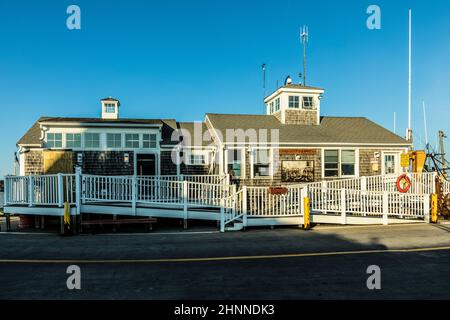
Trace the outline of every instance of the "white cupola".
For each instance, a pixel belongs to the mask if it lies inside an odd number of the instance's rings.
[[[291,77],[289,75],[285,81],[284,85],[265,98],[264,101],[266,105],[266,115],[274,115],[281,123],[286,124],[312,125],[316,125],[320,124],[320,101],[324,93],[324,89],[315,87],[306,86],[299,84],[294,84]]]
[[[108,98],[101,99],[101,106],[102,110],[101,117],[103,119],[118,119],[119,117],[119,110],[120,104],[119,100],[116,99],[111,97],[106,97]]]

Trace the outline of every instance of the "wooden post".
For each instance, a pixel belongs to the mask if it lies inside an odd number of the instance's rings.
[[[361,187],[361,191],[366,191],[367,189],[367,178],[366,176],[362,176],[360,179],[361,186],[359,187]]]
[[[10,214],[6,214],[6,231],[9,232],[11,231],[11,223]]]
[[[64,194],[63,181],[63,177],[61,173],[58,173],[57,178],[57,182],[58,202],[58,206],[60,207],[64,207]]]
[[[346,224],[346,189],[341,189],[341,224]]]
[[[183,228],[186,229],[187,229],[188,211],[188,181],[183,181],[183,220]]]
[[[388,197],[389,195],[387,191],[383,192],[383,206],[382,204],[383,212],[383,225],[388,225],[388,212],[389,208]]]

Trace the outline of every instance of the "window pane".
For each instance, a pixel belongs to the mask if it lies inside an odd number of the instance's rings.
[[[325,153],[325,163],[330,163],[328,162],[334,163],[338,163],[338,150],[325,150],[324,155]]]
[[[341,173],[343,176],[354,175],[355,173],[355,165],[353,164],[342,164],[341,169]]]
[[[157,145],[156,140],[156,134],[143,134],[143,148],[156,148]]]
[[[119,133],[108,133],[107,136],[107,147],[110,148],[121,148],[122,146],[122,135]]]
[[[303,108],[306,109],[312,109],[314,108],[313,97],[312,97],[306,96],[308,97],[303,97]]]
[[[325,170],[325,177],[337,177],[338,175],[338,170]]]
[[[85,136],[85,147],[90,148],[96,148],[100,147],[100,134],[98,133],[86,133]]]
[[[268,164],[270,163],[269,150],[267,149],[259,149],[254,151],[254,163],[257,164]]]
[[[343,150],[341,154],[341,162],[343,163],[350,164],[354,164],[355,162],[355,151],[353,150]]]
[[[81,148],[81,134],[66,134],[66,147],[69,148]]]
[[[125,137],[125,146],[128,148],[139,148],[139,134],[126,134]]]
[[[227,165],[228,173],[233,176],[236,177],[241,177],[241,149],[228,149],[227,152]]]
[[[48,133],[47,136],[47,147],[52,148],[62,148],[62,134],[60,133]]]

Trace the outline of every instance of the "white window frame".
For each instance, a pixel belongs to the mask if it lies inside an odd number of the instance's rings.
[[[231,147],[224,150],[225,172],[227,174],[229,174],[228,165],[229,164],[228,159],[228,151],[231,150],[239,150],[241,157],[240,161],[241,163],[241,167],[240,172],[241,170],[241,174],[240,176],[236,176],[236,178],[244,179],[245,177],[245,166],[246,162],[245,157],[245,148],[243,147]]]
[[[266,147],[260,147],[256,148],[252,148],[250,151],[250,165],[251,179],[272,179],[273,177],[273,152],[272,148]],[[257,151],[258,150],[268,150],[269,152],[268,156],[269,158],[269,175],[267,176],[255,176],[254,168],[255,160],[255,151]]]
[[[158,136],[156,133],[143,133],[142,136],[142,149],[156,149],[158,145],[158,140],[157,142]],[[154,146],[152,146],[152,141],[151,137],[153,136],[154,138]],[[149,138],[149,140],[148,141],[145,140],[145,136],[148,136]],[[146,142],[150,143],[149,144],[149,146],[147,148],[145,145]]]
[[[307,110],[316,110],[314,98],[314,96],[302,96],[302,109]],[[312,106],[310,107],[305,107],[305,98],[311,99],[311,102]]]
[[[68,148],[74,149],[78,149],[82,148],[82,134],[80,133],[75,133],[67,132],[69,133],[65,133],[65,147]],[[75,140],[75,136],[78,135],[80,137],[79,142],[80,143],[79,146],[69,146],[69,141],[70,141],[74,142]],[[74,138],[69,140],[68,137],[70,135]]]
[[[182,151],[184,152],[184,154],[185,164],[189,166],[205,166],[209,165],[209,156],[210,152],[208,150],[200,149],[186,149]],[[197,156],[201,155],[202,157],[203,155],[204,163],[200,163],[192,162],[191,155]]]
[[[64,145],[63,140],[64,136],[62,133],[58,132],[48,132],[46,135],[46,147],[52,149],[62,149]],[[61,146],[57,147],[58,146],[54,146],[55,142],[60,140],[56,140],[56,135],[60,135],[61,137],[60,142],[61,140]],[[49,146],[49,141],[51,141],[53,142],[53,146]],[[49,135],[53,135],[54,138],[50,140],[49,137]]]
[[[288,107],[289,109],[298,110],[300,109],[300,96],[296,95],[289,95],[288,98]],[[291,106],[291,99],[292,97],[294,101],[292,101],[293,106]],[[296,101],[295,102],[295,97],[298,100]],[[297,105],[297,107],[294,106]],[[303,102],[303,99],[302,100]]]
[[[105,135],[106,148],[109,149],[119,149],[123,148],[123,135],[122,133],[106,132]],[[109,142],[108,135],[112,135],[116,136],[119,135],[120,137],[119,142],[120,140],[120,144],[118,147],[114,145],[115,146],[110,147],[109,144]],[[118,142],[116,141],[118,140],[114,139],[114,143]]]
[[[385,172],[385,156],[388,155],[392,155],[394,156],[395,164],[394,169],[395,167],[395,172],[391,174],[395,175],[400,173],[401,172],[400,159],[400,153],[402,152],[394,151],[382,151],[381,154],[381,173],[382,175],[386,175]]]
[[[114,103],[105,103],[104,105],[105,109],[105,113],[116,113],[116,104]]]
[[[322,148],[321,152],[322,174],[322,179],[333,179],[350,178],[354,178],[359,177],[359,163],[360,159],[359,154],[359,148],[344,148],[346,147],[336,148],[331,147],[329,148]],[[329,151],[328,150],[338,151],[338,176],[328,177],[325,176],[325,151]],[[355,170],[354,175],[342,175],[342,151],[354,151],[355,155],[355,164],[354,162]]]
[[[127,149],[141,149],[141,134],[137,133],[125,133],[124,136],[124,148]],[[134,136],[137,135],[137,140],[133,138],[133,139],[129,141],[132,142],[132,146],[128,146],[127,143],[127,136]],[[137,142],[137,147],[133,145]]]
[[[83,134],[84,148],[87,149],[101,149],[102,145],[102,137],[101,133],[97,132],[86,132]],[[87,136],[90,135],[98,135],[99,139],[98,140],[98,146],[87,146],[87,140],[88,142]]]

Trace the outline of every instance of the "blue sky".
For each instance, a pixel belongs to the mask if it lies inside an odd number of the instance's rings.
[[[393,130],[393,112],[397,112],[397,132],[403,136],[407,125],[407,101],[408,7],[413,9],[413,109],[412,122],[416,140],[424,140],[422,100],[426,102],[430,142],[435,145],[437,129],[444,129],[450,135],[450,1],[437,1],[238,1],[199,0],[183,1],[10,1],[0,0],[0,89],[2,138],[0,142],[0,176],[11,172],[16,142],[40,115],[99,117],[99,99],[110,95],[121,99],[121,117],[140,118],[174,118],[185,121],[202,120],[205,112],[228,113],[262,113],[262,82],[261,63],[267,63],[267,91],[271,90],[289,74],[297,81],[296,75],[302,71],[299,29],[303,24],[309,25],[310,37],[308,48],[308,84],[325,88],[325,96],[322,102],[322,115],[365,116]],[[67,30],[66,25],[66,9],[71,3],[81,7],[81,30]],[[366,26],[366,9],[372,3],[381,7],[381,30],[369,30]]]

